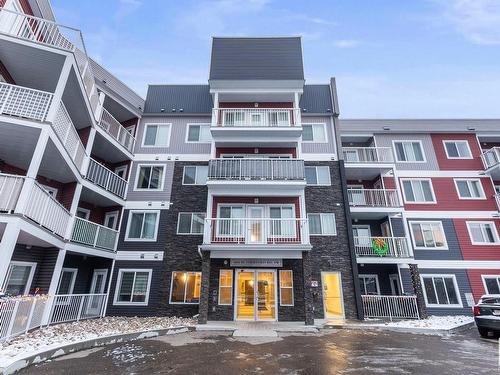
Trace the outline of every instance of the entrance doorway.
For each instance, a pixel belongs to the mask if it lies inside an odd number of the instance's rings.
[[[103,306],[105,297],[106,296],[102,295],[104,293],[107,276],[107,269],[95,269],[93,276],[90,290],[90,294],[93,294],[90,298],[88,302],[87,309],[87,314],[98,314],[100,310]],[[100,295],[94,295],[95,294],[102,294]]]
[[[263,221],[265,211],[264,206],[250,205],[247,208],[248,221],[247,236],[247,243],[264,243],[264,219]]]
[[[322,275],[323,300],[324,310],[324,314],[326,319],[344,319],[344,312],[342,291],[342,287],[341,276],[339,272],[323,272]]]
[[[235,318],[237,320],[272,321],[277,320],[277,314],[276,303],[277,299],[276,276],[276,270],[236,269],[236,295]]]

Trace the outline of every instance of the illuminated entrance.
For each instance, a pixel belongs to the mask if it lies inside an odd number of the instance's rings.
[[[344,314],[341,277],[340,272],[322,272],[323,299],[325,318],[334,319],[344,319]]]
[[[276,270],[241,269],[236,269],[236,301],[235,318],[238,320],[246,320],[271,321],[276,320],[277,315],[276,312]]]

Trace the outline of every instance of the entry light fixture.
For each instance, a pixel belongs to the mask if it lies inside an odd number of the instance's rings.
[[[166,109],[162,108],[161,107],[160,112],[165,112],[165,110]]]

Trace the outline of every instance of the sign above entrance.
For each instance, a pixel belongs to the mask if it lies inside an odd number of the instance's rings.
[[[243,259],[236,258],[238,259],[230,259],[230,266],[233,267],[282,267],[282,259],[249,259],[241,258]]]

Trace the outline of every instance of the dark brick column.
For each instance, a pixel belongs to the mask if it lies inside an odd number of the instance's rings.
[[[309,251],[303,251],[302,254],[303,280],[304,288],[304,297],[305,319],[305,325],[314,325],[314,304],[312,292],[311,288],[312,272],[312,265]]]
[[[418,267],[418,265],[414,264],[409,264],[409,268],[413,289],[417,298],[417,305],[420,317],[420,318],[424,319],[428,317],[423,293],[423,287],[421,283]]]
[[[198,324],[206,324],[208,319],[209,302],[210,294],[209,296],[210,273],[210,251],[202,251],[202,271],[201,286],[199,310]]]

